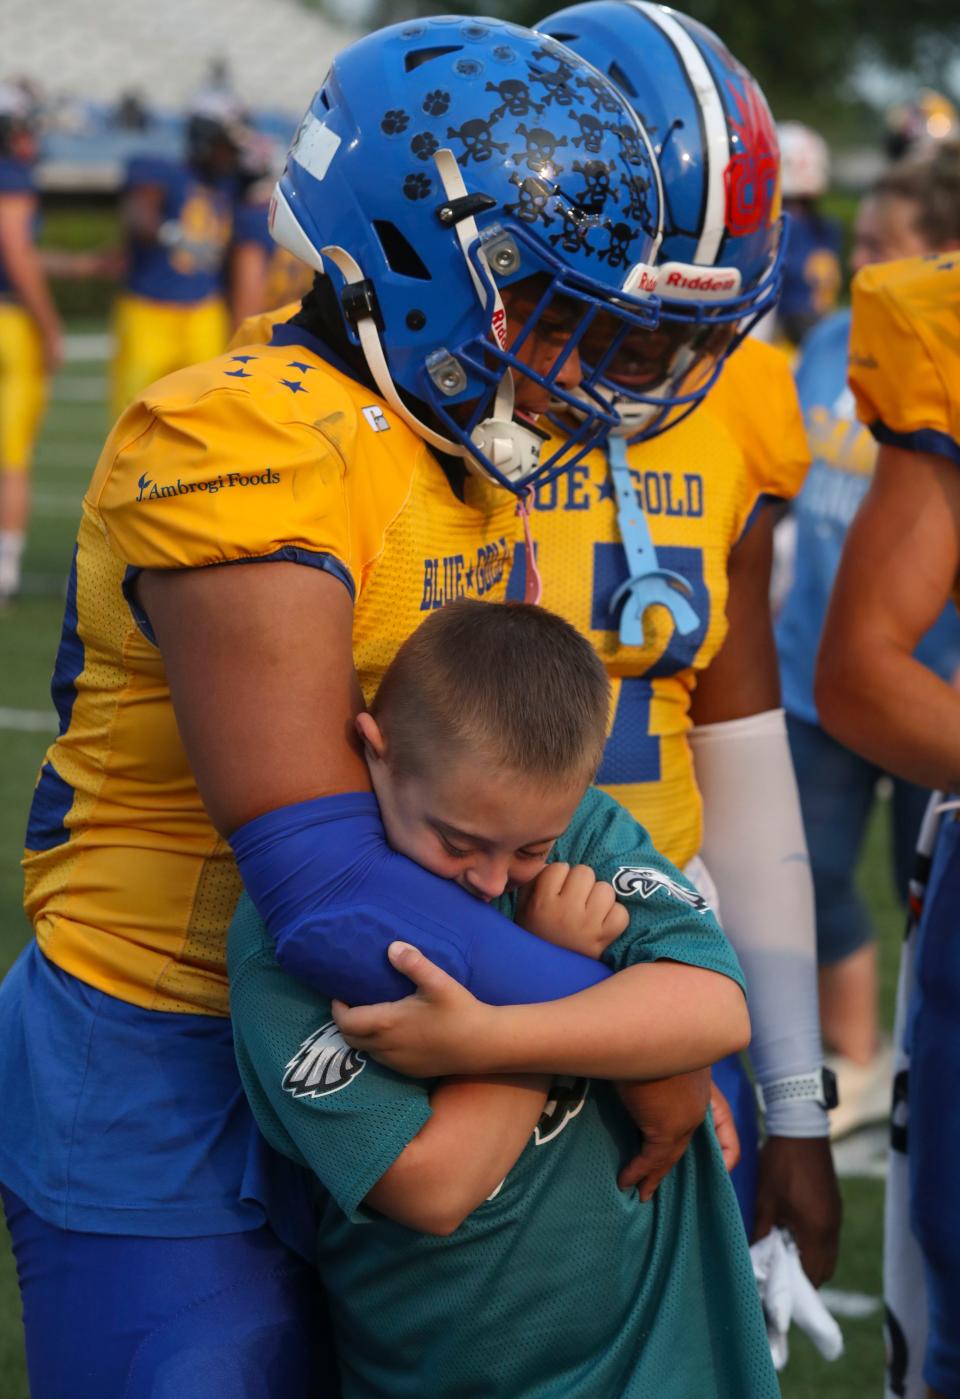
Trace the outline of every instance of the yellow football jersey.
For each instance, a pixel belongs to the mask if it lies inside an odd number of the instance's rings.
[[[727,562],[762,497],[792,498],[802,483],[809,461],[799,404],[785,357],[773,348],[749,339],[734,353],[704,405],[668,432],[629,449],[628,464],[660,564],[686,577],[698,620],[695,631],[680,637],[666,608],[654,604],[644,615],[644,646],[623,647],[619,634],[619,612],[610,611],[613,596],[629,575],[618,529],[614,491],[604,455],[598,451],[537,493],[532,521],[547,606],[565,616],[591,639],[614,684],[615,712],[598,782],[648,828],[658,849],[681,868],[699,849],[703,824],[688,739],[690,701],[697,674],[715,658],[726,636]],[[520,578],[511,585],[511,595],[523,596]]]
[[[948,253],[871,266],[860,272],[853,283],[853,316],[850,352],[850,384],[857,401],[858,414],[880,441],[960,459],[960,254]]]
[[[459,499],[436,458],[384,402],[300,343],[256,344],[160,380],[128,409],[111,432],[85,497],[53,687],[62,729],[43,763],[31,812],[25,858],[26,906],[45,954],[62,968],[110,994],[150,1009],[225,1014],[228,1007],[223,945],[241,884],[231,852],[207,819],[178,734],[161,657],[128,605],[123,586],[137,570],[204,566],[241,559],[294,558],[338,574],[355,595],[354,655],[363,691],[369,699],[396,650],[429,611],[460,595],[499,599],[505,594],[517,523],[511,495],[469,478]]]

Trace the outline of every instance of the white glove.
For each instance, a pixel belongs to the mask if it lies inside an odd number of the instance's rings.
[[[785,1367],[789,1355],[788,1332],[792,1322],[808,1335],[825,1360],[835,1361],[843,1353],[843,1338],[838,1324],[803,1271],[796,1244],[788,1232],[778,1227],[750,1247],[751,1259],[767,1324],[768,1339],[775,1368],[779,1371]]]

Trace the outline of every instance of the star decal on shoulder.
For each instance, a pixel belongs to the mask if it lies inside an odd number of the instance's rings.
[[[295,369],[302,374],[315,371],[316,367],[302,362],[292,361],[287,366]]]
[[[235,355],[231,357],[232,360],[240,362],[244,364],[257,359],[257,356],[247,355]]]
[[[285,379],[280,380],[281,385],[285,386],[293,393],[306,392],[302,383],[298,381],[293,381]]]
[[[254,377],[241,366],[239,369],[232,371],[224,371],[225,375],[232,377],[244,378],[245,377]]]

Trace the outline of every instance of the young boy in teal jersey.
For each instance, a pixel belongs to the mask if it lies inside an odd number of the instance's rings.
[[[436,1081],[402,1076],[365,1052],[404,1007],[347,1010],[290,978],[277,965],[269,936],[248,899],[241,902],[230,933],[231,1004],[238,1061],[248,1096],[266,1140],[320,1179],[317,1261],[329,1294],[345,1399],[571,1396],[586,1399],[771,1399],[779,1393],[739,1212],[711,1123],[698,1128],[685,1155],[647,1203],[616,1180],[636,1150],[636,1132],[610,1081],[683,1073],[743,1047],[749,1033],[739,967],[706,903],[615,801],[590,788],[606,735],[609,688],[590,644],[560,619],[538,608],[461,601],[433,614],[399,651],[369,712],[357,720],[390,843],[433,871],[498,904],[531,931],[603,959],[618,975],[568,1000],[532,1006],[486,1007],[406,944],[394,944],[390,954],[460,1043],[466,1076]],[[418,1060],[408,1043],[394,1062]]]

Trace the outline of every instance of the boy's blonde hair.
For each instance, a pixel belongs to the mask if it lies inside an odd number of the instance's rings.
[[[431,614],[400,648],[386,673],[370,708],[385,736],[390,767],[397,777],[421,775],[429,765],[469,756],[499,769],[541,781],[580,777],[587,783],[594,777],[602,755],[609,717],[610,689],[604,668],[587,640],[562,618],[542,608],[520,603],[487,603],[463,598]]]

